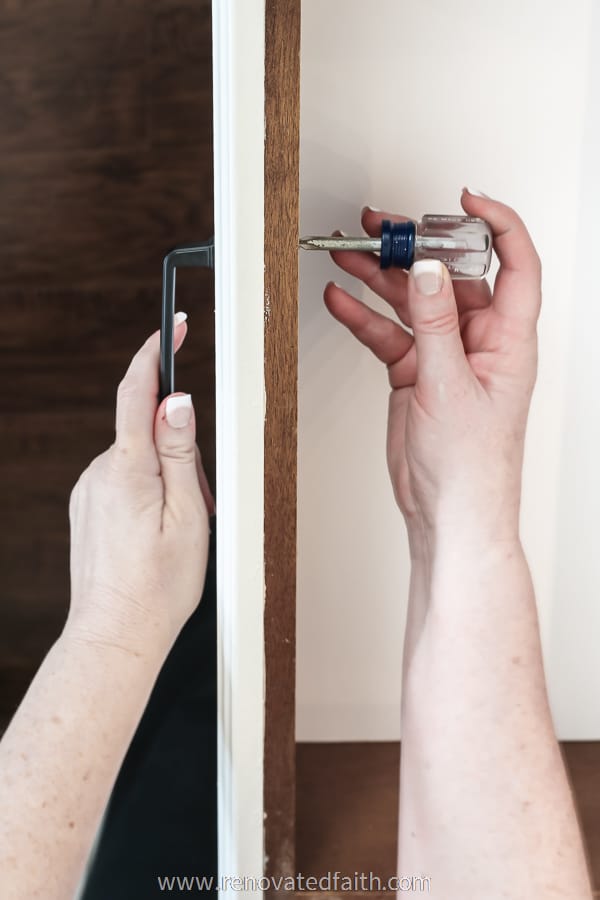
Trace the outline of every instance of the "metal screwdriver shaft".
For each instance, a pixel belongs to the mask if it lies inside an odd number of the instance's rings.
[[[311,236],[300,239],[299,244],[302,249],[335,251],[348,250],[368,251],[379,253],[380,267],[384,269],[394,266],[409,268],[414,254],[416,225],[413,221],[393,223],[389,220],[383,220],[381,224],[381,237],[350,237],[343,235],[321,236]]]
[[[340,250],[354,250],[376,252],[380,252],[382,243],[381,238],[347,237],[346,236],[310,236],[300,239],[299,245],[302,249],[331,251]]]

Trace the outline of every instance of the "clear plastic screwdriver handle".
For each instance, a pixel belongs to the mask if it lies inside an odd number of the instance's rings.
[[[381,237],[313,236],[300,239],[300,246],[305,249],[337,251],[344,250],[354,250],[380,253],[380,268],[398,267],[409,270],[414,261],[422,259],[437,259],[445,264],[452,279],[482,279],[490,269],[493,238],[491,227],[485,220],[475,217],[447,215],[424,215],[420,221],[393,222],[383,219]]]
[[[491,262],[492,242],[492,233],[489,224],[482,219],[473,217],[442,215],[424,215],[421,221],[416,223],[414,261],[422,259],[437,259],[444,263],[453,279],[483,278],[489,270]]]

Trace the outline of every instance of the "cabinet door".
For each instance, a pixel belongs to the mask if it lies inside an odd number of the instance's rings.
[[[213,0],[214,92],[217,494],[218,499],[217,544],[219,739],[219,873],[225,875],[293,874],[294,866],[294,743],[297,357],[299,0]],[[246,887],[245,896],[261,896],[260,888]]]
[[[262,871],[263,854],[262,827],[263,689],[264,667],[262,613],[264,588],[263,569],[263,291],[263,126],[264,104],[264,1],[214,0],[213,5],[213,82],[215,213],[216,492],[218,498],[217,541],[218,752],[218,834],[220,876]]]

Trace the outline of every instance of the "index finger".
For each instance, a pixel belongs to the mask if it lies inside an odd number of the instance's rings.
[[[159,402],[159,374],[160,330],[156,330],[146,341],[134,356],[117,390],[117,398],[115,428],[116,432],[115,445],[121,451],[132,454],[138,464],[140,455],[146,454],[153,460],[157,459],[154,438],[154,421]],[[187,332],[187,324],[181,322],[174,328],[174,352],[179,349]]]
[[[495,281],[492,302],[492,307],[503,317],[523,326],[526,332],[534,332],[541,306],[541,261],[530,235],[523,221],[511,207],[490,198],[473,195],[464,187],[460,202],[468,214],[483,218],[490,224],[493,235],[493,246],[500,262],[500,267]]]

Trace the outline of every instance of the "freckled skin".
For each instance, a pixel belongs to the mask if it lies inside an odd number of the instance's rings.
[[[71,527],[71,590],[69,614],[65,627],[45,658],[0,743],[0,900],[66,900],[75,894],[115,780],[160,671],[180,631],[202,597],[209,546],[209,510],[215,508],[196,443],[192,398],[179,402],[179,409],[189,409],[189,420],[172,429],[163,416],[166,400],[157,406],[160,333],[156,331],[133,358],[117,393],[115,443],[91,463],[74,487],[68,504]],[[183,343],[186,323],[175,328],[175,351]]]
[[[398,872],[426,872],[431,875],[430,900],[531,900],[591,900],[590,878],[571,791],[553,728],[545,683],[534,592],[519,533],[519,521],[524,441],[530,402],[537,375],[537,322],[541,307],[541,262],[527,229],[515,210],[490,198],[474,196],[464,189],[460,201],[466,213],[489,222],[500,267],[492,290],[486,281],[451,281],[447,268],[430,260],[420,269],[418,260],[408,273],[381,269],[376,255],[354,252],[332,252],[334,262],[369,287],[391,306],[394,316],[382,315],[332,281],[323,294],[327,309],[387,367],[389,387],[386,457],[394,496],[406,523],[411,562],[409,598],[402,667],[400,799],[398,841]],[[381,233],[382,219],[399,220],[393,213],[362,209],[362,228],[372,237]],[[419,276],[429,275],[428,291],[419,290]],[[431,280],[438,270],[439,290]]]

